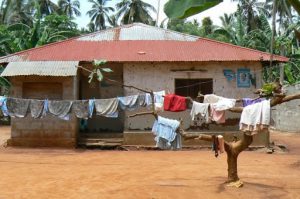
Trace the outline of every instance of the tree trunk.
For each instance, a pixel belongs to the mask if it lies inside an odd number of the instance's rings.
[[[239,154],[247,148],[249,147],[253,140],[253,136],[243,133],[243,138],[240,140],[236,142],[225,142],[225,150],[227,154],[227,158],[228,170],[227,168],[228,173],[228,177],[227,181],[228,183],[233,182],[235,182],[239,180],[238,173],[238,169],[237,162]],[[214,138],[210,135],[198,134],[198,135],[191,133],[187,133],[180,129],[179,132],[184,138],[186,140],[192,139],[196,139],[208,141],[212,142]]]
[[[228,172],[228,181],[226,182],[234,182],[239,180],[237,166],[237,162],[239,154],[247,148],[249,147],[253,140],[253,137],[244,133],[242,139],[236,142],[229,143],[225,143],[225,149],[227,154]]]
[[[234,154],[230,151],[231,152],[227,152],[227,156],[228,172],[228,177],[227,182],[234,182],[239,180],[237,168],[237,161],[238,155]]]

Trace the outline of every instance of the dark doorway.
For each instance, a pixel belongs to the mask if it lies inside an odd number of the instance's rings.
[[[207,94],[212,94],[213,92],[213,79],[175,79],[175,94],[182,96],[188,96],[194,99],[195,98],[198,96],[198,92],[199,92],[204,95]]]

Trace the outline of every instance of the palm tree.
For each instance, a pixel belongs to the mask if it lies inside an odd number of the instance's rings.
[[[3,0],[1,4],[0,10],[1,14],[1,23],[4,24],[22,23],[31,24],[32,22],[32,14],[30,9],[27,8],[29,8],[27,2],[27,0]]]
[[[226,28],[231,26],[232,25],[233,15],[232,14],[228,15],[229,14],[225,13],[224,16],[220,16],[220,19],[222,23],[222,27]]]
[[[291,4],[288,1],[284,0],[276,0],[276,6],[275,11],[276,9],[276,15],[278,15],[279,32],[284,30],[286,28],[292,23],[293,23],[292,18]],[[265,8],[271,13],[272,13],[274,2],[275,0],[266,0]]]
[[[229,42],[236,45],[242,46],[246,46],[247,40],[247,22],[243,15],[243,11],[239,5],[238,8],[236,12],[231,16],[232,20],[228,21],[229,24],[222,24],[226,26],[224,26],[214,30],[214,37],[218,40]]]
[[[249,32],[257,28],[256,23],[257,25],[257,11],[262,10],[264,10],[265,12],[264,3],[259,1],[260,0],[236,0],[234,1],[239,1],[239,5],[245,18],[247,22],[247,32]]]
[[[63,13],[71,18],[73,18],[74,14],[75,16],[79,16],[81,15],[80,8],[80,2],[77,0],[59,0],[58,3],[58,5],[60,9]]]
[[[253,48],[256,49],[267,52],[269,52],[270,48],[271,42],[272,29],[268,21],[267,17],[264,13],[260,13],[258,20],[259,20],[258,28],[248,33],[248,38],[247,47]]]
[[[114,12],[114,8],[112,7],[106,6],[108,0],[88,0],[88,2],[92,3],[92,9],[87,12],[87,13],[91,19],[91,23],[92,21],[95,25],[96,29],[101,29],[99,30],[106,29],[106,21],[108,21],[111,25],[111,20],[109,14],[110,11]]]
[[[118,11],[116,15],[118,19],[121,18],[122,25],[123,24],[129,24],[135,22],[139,22],[151,25],[154,25],[154,20],[149,13],[151,11],[155,13],[157,12],[155,8],[151,5],[142,1],[143,0],[122,0],[121,2],[116,4],[116,7]]]
[[[34,13],[36,8],[36,4],[38,4],[40,8],[40,12],[42,17],[58,12],[59,8],[53,1],[54,0],[28,0],[27,8],[32,10],[32,13]]]

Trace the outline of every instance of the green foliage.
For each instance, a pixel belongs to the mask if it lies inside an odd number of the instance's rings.
[[[91,72],[88,78],[89,78],[89,81],[87,82],[91,83],[96,75],[97,80],[100,82],[104,80],[104,76],[103,73],[111,73],[114,71],[109,68],[103,68],[102,66],[106,64],[108,62],[105,60],[94,60],[93,64],[94,68]]]
[[[6,78],[0,76],[0,83],[0,87],[3,87],[7,89],[10,88],[11,84]],[[0,65],[0,75],[1,75],[2,71],[3,73],[4,67]]]
[[[169,29],[180,32],[193,35],[200,36],[201,34],[201,29],[199,25],[198,21],[194,20],[193,22],[187,22],[186,20],[182,19],[170,19],[167,25],[168,29]]]
[[[81,15],[80,8],[80,4],[79,0],[59,0],[58,2],[59,12],[63,13],[63,14],[68,16],[69,18],[73,18],[74,14],[75,16],[79,16]]]
[[[94,60],[93,64],[96,68],[107,63],[107,61],[105,60]]]
[[[154,25],[155,24],[155,20],[151,17],[150,12],[156,13],[157,12],[155,8],[152,5],[145,2],[141,0],[122,0],[121,2],[116,4],[117,11],[116,15],[116,19],[121,19],[121,23],[124,24],[130,24],[135,22],[139,22],[150,25]]]
[[[88,0],[88,2],[92,3],[92,9],[87,12],[87,13],[91,19],[91,24],[92,22],[94,26],[94,30],[102,30],[107,28],[106,22],[110,22],[108,23],[111,24],[113,23],[109,14],[111,12],[115,11],[113,7],[107,6],[107,4],[108,0]]]
[[[222,2],[222,0],[170,0],[165,4],[164,9],[164,11],[169,18],[172,19],[176,18],[183,19],[193,15],[197,14],[210,8]]]
[[[272,94],[273,90],[275,89],[275,85],[272,83],[267,83],[263,85],[262,90],[263,93],[268,96]]]
[[[4,55],[19,51],[24,50],[43,45],[54,42],[63,40],[71,37],[79,35],[80,33],[77,29],[76,24],[70,20],[67,16],[54,14],[53,15],[49,15],[42,19],[37,18],[32,26],[25,24],[21,23],[17,23],[7,26],[4,25],[0,26],[0,51],[1,55]]]

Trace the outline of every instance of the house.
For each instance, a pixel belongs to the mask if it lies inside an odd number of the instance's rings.
[[[106,76],[124,84],[157,91],[164,90],[184,96],[197,97],[198,93],[207,94],[214,93],[221,96],[231,98],[254,97],[253,90],[261,87],[263,66],[269,64],[270,54],[213,40],[184,34],[142,24],[136,23],[89,34],[20,52],[0,58],[1,64],[8,64],[2,75],[9,78],[13,86],[11,96],[22,98],[39,99],[61,99],[68,100],[98,98],[109,98],[134,94],[139,91],[121,87],[115,84],[94,82],[88,83],[88,72],[77,67],[93,68],[92,61],[96,59],[104,59],[108,61],[106,67],[110,67],[114,72]],[[126,117],[135,112],[126,112],[116,119],[107,118],[96,116],[88,120],[87,132],[80,132],[79,120],[74,117],[69,121],[64,121],[51,116],[41,119],[33,119],[29,117],[21,119],[13,118],[10,144],[16,146],[41,146],[74,147],[79,143],[78,139],[86,134],[102,137],[124,137],[124,144],[154,144],[153,137],[150,131],[154,120],[152,115],[130,118]],[[238,114],[228,113],[226,125],[209,125],[208,133],[215,132],[228,132],[232,135],[237,135],[238,125]],[[185,129],[195,129],[189,115],[189,111],[177,113],[163,112],[162,115],[172,118],[183,118]],[[268,134],[261,134],[255,141],[259,144],[268,144]],[[289,61],[286,57],[274,56],[274,62],[284,62]]]

